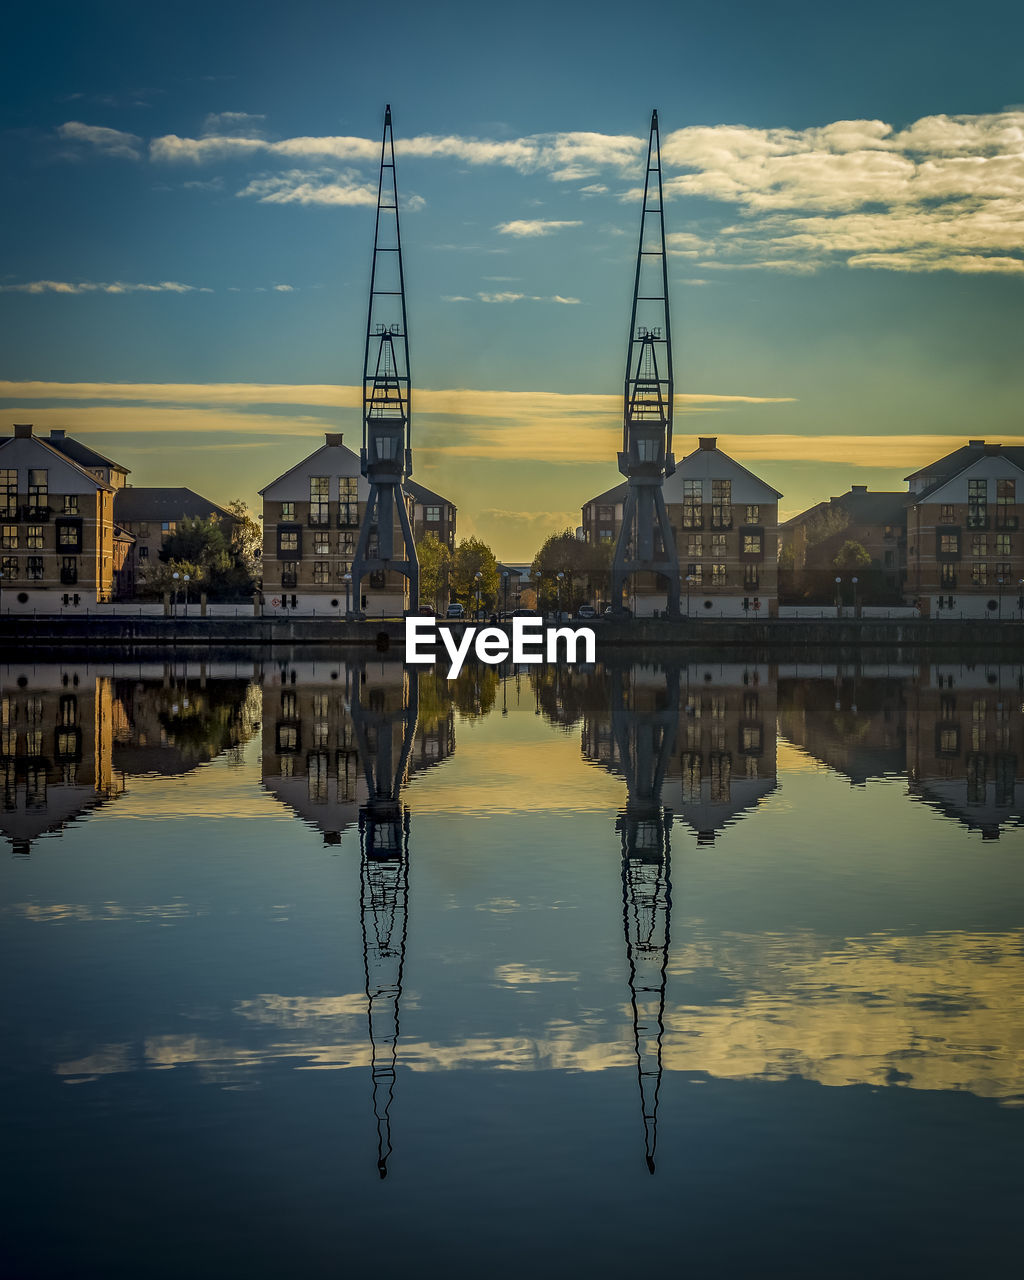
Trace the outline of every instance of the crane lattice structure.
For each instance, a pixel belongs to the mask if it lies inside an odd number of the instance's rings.
[[[371,575],[371,585],[382,589],[387,571],[400,573],[408,580],[408,609],[417,609],[419,596],[419,569],[412,529],[403,491],[403,481],[412,474],[411,425],[411,391],[406,304],[391,112],[387,105],[384,123],[363,371],[363,432],[360,458],[362,473],[371,484],[352,567],[353,601],[360,606],[362,577]],[[395,520],[399,524],[400,544],[396,549]]]
[[[666,980],[670,940],[671,895],[669,834],[673,815],[660,802],[665,773],[674,750],[679,710],[679,668],[666,670],[667,699],[659,693],[659,705],[643,707],[635,690],[627,697],[622,671],[612,669],[612,728],[627,789],[626,809],[617,821],[622,843],[623,915],[639,1087],[645,1134],[645,1156],[649,1173],[655,1174],[658,1102],[661,1082]]]
[[[667,582],[667,604],[670,617],[679,617],[680,581],[678,555],[663,496],[663,481],[675,471],[672,443],[673,398],[674,392],[658,117],[656,109],[652,115],[625,375],[623,445],[618,457],[619,470],[628,480],[624,509],[611,571],[611,602],[614,609],[623,609],[623,595],[631,575],[643,572],[659,573]]]
[[[371,690],[365,702],[356,681],[351,709],[357,744],[369,796],[359,815],[360,849],[360,897],[373,1101],[378,1137],[377,1168],[381,1179],[386,1178],[392,1147],[390,1112],[395,1086],[400,1025],[399,1014],[406,947],[409,879],[409,813],[401,802],[401,788],[406,778],[418,721],[418,684],[415,672],[405,677],[400,699],[390,690]]]

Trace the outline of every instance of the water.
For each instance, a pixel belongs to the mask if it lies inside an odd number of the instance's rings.
[[[1024,667],[953,656],[849,665],[656,658],[585,671],[468,669],[455,684],[373,657],[265,655],[243,661],[1,667],[3,800],[0,1107],[5,1129],[0,1270],[4,1276],[327,1276],[370,1266],[377,1277],[420,1271],[608,1275],[666,1266],[704,1276],[999,1275],[1016,1260],[1024,1107]]]

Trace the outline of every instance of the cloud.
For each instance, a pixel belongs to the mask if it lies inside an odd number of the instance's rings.
[[[0,284],[0,292],[17,292],[31,294],[55,293],[62,294],[104,293],[109,294],[150,293],[166,292],[180,294],[195,292],[212,293],[212,288],[199,287],[174,281],[165,281],[157,283],[99,282],[71,282],[47,280],[38,280],[19,284]]]
[[[510,235],[521,238],[546,236],[561,228],[581,226],[582,222],[578,220],[541,220],[514,220],[498,224],[496,228],[501,234]]]
[[[265,204],[333,205],[338,206],[375,206],[377,202],[377,183],[364,182],[359,175],[349,171],[342,173],[321,172],[314,174],[304,170],[293,169],[277,176],[267,176],[250,181],[246,187],[236,193],[240,197],[252,197]]]
[[[526,295],[518,292],[504,291],[498,292],[479,292],[478,296],[480,300],[486,303],[508,303],[522,300]]]
[[[661,153],[667,167],[688,171],[665,179],[666,196],[695,196],[738,207],[740,220],[712,234],[677,233],[670,238],[671,249],[719,269],[762,267],[794,272],[812,272],[829,265],[908,271],[1020,274],[1024,265],[1024,112],[1010,111],[988,115],[926,117],[899,131],[881,121],[842,121],[801,131],[724,125],[683,129],[666,137]]]
[[[294,292],[294,286],[287,284],[277,284],[273,286],[273,290],[279,292]]]
[[[260,124],[266,117],[262,114],[254,114],[243,112],[208,113],[203,122],[202,131],[203,136],[260,136]]]
[[[580,304],[580,299],[558,295],[545,296],[539,295],[527,295],[520,292],[502,291],[500,292],[479,292],[477,296],[482,301],[486,303],[508,303],[523,300],[535,302],[548,302],[566,305]],[[470,299],[458,299],[467,301]]]
[[[136,135],[110,128],[88,125],[74,120],[57,126],[57,134],[64,141],[79,144],[84,148],[91,149],[93,153],[109,157],[137,160],[141,158],[142,139]]]

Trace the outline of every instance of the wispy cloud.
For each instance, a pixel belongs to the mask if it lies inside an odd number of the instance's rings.
[[[568,227],[574,227],[582,225],[581,220],[512,220],[498,224],[496,228],[501,234],[510,235],[520,238],[547,236],[558,230]]]
[[[58,126],[56,133],[64,142],[76,145],[83,152],[89,152],[107,157],[137,160],[141,158],[142,139],[133,134],[106,127],[89,125],[76,121],[69,121]]]
[[[144,293],[166,293],[183,294],[196,292],[211,293],[213,289],[190,285],[175,281],[165,281],[156,283],[102,282],[38,280],[29,282],[12,284],[0,284],[0,292],[35,294],[52,293],[70,295],[92,293],[119,294]]]
[[[307,170],[294,169],[281,174],[254,179],[236,193],[240,197],[252,197],[265,204],[333,205],[338,206],[375,206],[377,201],[377,184],[363,180],[359,174],[349,171],[338,173],[327,171],[312,173]]]
[[[203,136],[242,136],[257,137],[261,136],[262,123],[265,119],[265,115],[240,112],[209,113],[204,119],[202,130]]]

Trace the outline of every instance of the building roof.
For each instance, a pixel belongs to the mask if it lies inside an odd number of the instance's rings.
[[[109,492],[115,492],[113,486],[95,476],[92,471],[54,446],[47,440],[33,434],[25,436],[9,436],[0,438],[0,449],[17,441],[28,441],[43,448],[55,456],[63,463],[70,466],[93,484],[97,489]]]
[[[130,486],[116,491],[114,501],[114,514],[119,523],[176,521],[186,518],[208,519],[211,515],[233,522],[238,519],[233,513],[188,488],[138,487]]]
[[[608,504],[616,504],[625,500],[628,484],[624,481],[601,494],[586,501],[584,507],[593,503]]]
[[[83,468],[109,467],[126,475],[130,474],[129,469],[107,458],[82,442],[66,435],[63,430],[51,429],[49,437],[45,439],[46,443]]]
[[[425,504],[427,503],[454,506],[450,500],[418,483],[407,478],[403,483],[404,492],[417,502]]]
[[[998,444],[988,444],[983,440],[974,440],[903,478],[909,483],[923,477],[934,478],[935,484],[915,495],[918,501],[938,485],[945,482],[985,456],[1002,456],[1024,471],[1024,446],[1009,446]]]
[[[913,502],[913,495],[903,491],[868,491],[864,486],[854,486],[846,493],[818,503],[782,523],[780,529],[790,529],[798,527],[820,513],[832,509],[840,509],[848,515],[851,524],[869,525],[902,524],[905,519],[906,508]]]

